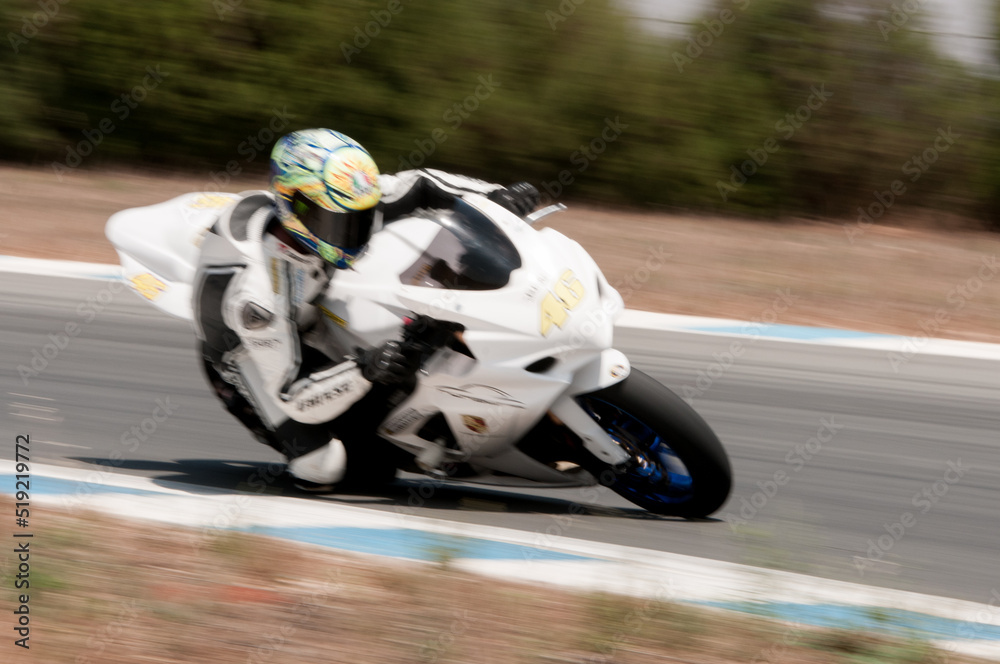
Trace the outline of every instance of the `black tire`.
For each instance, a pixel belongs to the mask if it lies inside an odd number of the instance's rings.
[[[654,445],[660,451],[665,445],[683,464],[690,479],[672,483],[668,480],[651,481],[636,471],[613,472],[609,466],[593,457],[587,468],[600,482],[631,502],[657,514],[696,518],[706,517],[720,508],[728,497],[732,484],[732,471],[728,457],[718,438],[703,418],[676,394],[643,372],[634,369],[625,380],[610,387],[578,397],[578,402],[627,450],[633,453],[634,462],[644,453],[652,455],[644,458],[647,468],[653,465],[665,472],[666,467],[661,461],[662,455],[650,450]],[[623,422],[639,422],[631,428],[646,428],[650,431],[640,436],[625,431],[614,422],[619,419]],[[660,492],[676,493],[668,496]]]
[[[337,437],[343,442],[347,455],[347,463],[344,477],[337,485],[337,489],[362,490],[391,483],[395,479],[398,469],[406,464],[411,455],[378,435],[375,428],[386,416],[394,387],[376,386],[329,426],[329,435]]]
[[[363,490],[383,486],[394,481],[398,467],[401,463],[401,450],[379,436],[373,434],[361,437],[348,436],[342,440],[347,453],[347,463],[344,477],[336,486],[336,490]]]

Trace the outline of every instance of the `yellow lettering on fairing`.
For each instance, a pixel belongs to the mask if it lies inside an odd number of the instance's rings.
[[[551,331],[553,325],[562,328],[568,318],[570,312],[577,306],[584,296],[585,292],[582,282],[576,279],[572,270],[566,270],[561,276],[550,292],[546,294],[541,303],[541,316],[540,331],[543,336],[547,336]]]
[[[149,273],[144,273],[131,277],[129,280],[135,290],[144,297],[152,301],[156,300],[161,294],[167,290],[167,286],[161,281]]]
[[[223,207],[232,203],[233,198],[227,196],[207,194],[199,197],[189,204],[189,207],[196,209],[203,209]]]

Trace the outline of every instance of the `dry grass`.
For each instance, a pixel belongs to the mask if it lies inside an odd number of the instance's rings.
[[[942,655],[923,644],[894,642],[865,635],[826,630],[798,630],[762,619],[621,597],[577,594],[485,579],[442,566],[369,559],[243,534],[224,535],[199,548],[195,531],[92,514],[74,514],[32,507],[31,608],[31,651],[15,648],[11,638],[0,640],[0,661],[39,664],[210,662],[314,662],[375,663],[486,662],[493,664],[576,662],[658,663],[663,662],[809,664],[852,662],[940,662]],[[8,636],[14,608],[13,555],[6,549],[0,593]],[[0,513],[12,513],[12,500],[1,498]],[[951,664],[971,663],[977,660],[948,656]]]
[[[575,208],[549,219],[552,226],[579,241],[593,254],[614,285],[632,277],[627,306],[655,311],[750,320],[763,316],[776,298],[776,289],[787,289],[799,300],[776,319],[778,323],[823,326],[917,336],[938,311],[948,315],[947,323],[930,326],[934,337],[1000,342],[996,311],[1000,310],[1000,277],[976,283],[983,261],[1000,253],[1000,235],[968,230],[930,230],[894,211],[909,227],[874,226],[861,230],[853,220],[822,222],[798,220],[771,223],[730,219]],[[213,188],[208,178],[136,173],[82,172],[70,174],[59,184],[48,170],[0,167],[0,253],[99,262],[116,262],[116,256],[102,234],[107,216],[120,209],[155,203],[185,192]],[[671,254],[661,267],[647,273],[642,270],[654,249]],[[264,187],[264,177],[234,182],[231,191]],[[970,280],[976,291],[960,297],[955,290]]]

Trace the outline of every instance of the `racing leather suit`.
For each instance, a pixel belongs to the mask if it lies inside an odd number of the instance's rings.
[[[270,192],[245,192],[240,200],[222,214],[203,240],[194,293],[197,332],[202,344],[209,379],[228,409],[261,440],[289,457],[291,473],[311,482],[333,484],[343,478],[347,457],[335,428],[328,426],[373,389],[354,358],[331,358],[316,350],[309,337],[322,332],[316,300],[324,293],[336,270],[321,258],[299,247],[277,220]],[[383,225],[420,208],[450,207],[455,198],[467,193],[508,195],[504,187],[428,169],[379,176],[382,197],[377,209]],[[381,227],[377,215],[375,230]]]

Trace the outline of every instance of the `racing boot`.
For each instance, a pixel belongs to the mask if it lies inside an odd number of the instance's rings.
[[[308,453],[290,460],[287,469],[293,480],[293,484],[301,490],[309,492],[322,493],[333,491],[337,483],[343,479],[346,470],[347,456],[343,443],[338,438],[332,438],[328,443]]]
[[[445,460],[446,452],[443,440],[437,439],[434,443],[429,445],[414,458],[416,464],[424,473],[433,478],[438,479],[447,479],[448,473],[441,467]]]

